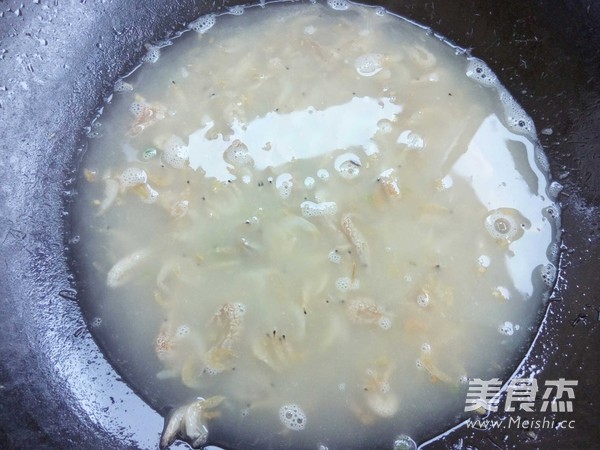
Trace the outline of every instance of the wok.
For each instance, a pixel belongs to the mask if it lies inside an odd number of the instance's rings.
[[[77,303],[77,287],[69,264],[65,234],[68,218],[65,207],[71,197],[74,171],[84,149],[84,133],[117,79],[131,70],[144,53],[143,43],[163,39],[201,14],[235,2],[179,0],[114,1],[35,0],[28,2],[7,0],[0,5],[0,448],[156,448],[162,425],[162,416],[144,403],[112,369],[89,334]],[[600,444],[600,350],[599,246],[600,224],[600,2],[577,0],[449,0],[431,1],[407,0],[382,2],[388,9],[429,26],[486,61],[534,120],[550,160],[552,175],[566,187],[560,196],[564,232],[559,277],[546,317],[520,372],[541,380],[578,379],[572,413],[546,413],[547,418],[574,420],[574,428],[471,430],[461,427],[426,445],[426,448],[597,448]]]

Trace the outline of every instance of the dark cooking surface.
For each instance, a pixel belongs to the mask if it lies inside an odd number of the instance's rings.
[[[98,353],[77,308],[64,251],[61,205],[69,186],[83,127],[91,121],[95,108],[110,91],[114,79],[141,55],[143,42],[159,39],[206,9],[206,3],[183,0],[133,2],[38,0],[0,2],[0,355],[0,448],[155,448],[162,419],[135,396]],[[562,202],[565,252],[562,257],[560,277],[548,319],[525,367],[543,366],[537,380],[579,379],[572,413],[547,414],[547,418],[575,420],[574,430],[541,430],[533,434],[522,430],[478,431],[458,430],[426,448],[448,448],[455,444],[480,448],[598,448],[600,441],[600,350],[600,279],[598,275],[600,220],[600,2],[575,0],[517,1],[472,0],[406,1],[392,9],[430,27],[486,60],[517,99],[533,117],[539,130],[552,128],[552,135],[540,135],[551,161],[552,172],[565,186]]]

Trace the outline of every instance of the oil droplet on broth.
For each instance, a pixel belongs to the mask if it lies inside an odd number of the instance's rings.
[[[179,436],[197,444],[220,442],[232,448],[367,448],[407,448],[451,426],[464,409],[467,378],[507,378],[518,362],[554,281],[559,208],[545,192],[554,191],[532,122],[483,61],[458,55],[454,48],[411,23],[381,10],[339,0],[308,4],[276,4],[263,8],[233,8],[224,14],[201,16],[170,47],[147,46],[146,65],[117,84],[112,102],[103,110],[103,135],[90,142],[82,174],[76,206],[84,280],[94,293],[81,300],[94,334],[128,380],[157,408],[178,404],[162,437],[167,443]]]

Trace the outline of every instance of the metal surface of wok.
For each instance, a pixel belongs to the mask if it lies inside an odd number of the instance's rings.
[[[66,252],[65,213],[74,178],[74,170],[83,150],[85,132],[116,80],[134,67],[144,52],[144,43],[161,40],[202,14],[234,3],[182,0],[112,1],[39,0],[27,1],[0,1],[0,448],[126,449],[156,448],[163,421],[161,416],[140,399],[109,365],[88,332],[77,302],[77,291]],[[561,195],[563,240],[559,279],[541,330],[522,368],[539,380],[574,379],[579,381],[571,413],[547,413],[543,417],[573,420],[574,428],[520,429],[482,431],[460,428],[429,444],[425,448],[597,448],[600,444],[600,348],[600,279],[597,272],[600,260],[600,2],[575,0],[451,0],[429,1],[410,0],[381,2],[382,6],[428,26],[486,61],[534,120],[550,160],[552,175],[566,187]]]

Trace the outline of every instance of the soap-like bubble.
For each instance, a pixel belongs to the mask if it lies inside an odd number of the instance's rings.
[[[281,407],[279,411],[279,419],[287,428],[291,430],[298,431],[303,430],[306,426],[307,417],[301,407],[296,404],[288,404]]]
[[[216,21],[216,14],[209,14],[200,17],[188,25],[188,28],[202,34],[206,33],[207,31],[215,25]]]
[[[314,178],[309,176],[310,177],[306,177],[304,181],[304,184],[307,189],[311,189],[313,188],[315,184],[315,180]]]

